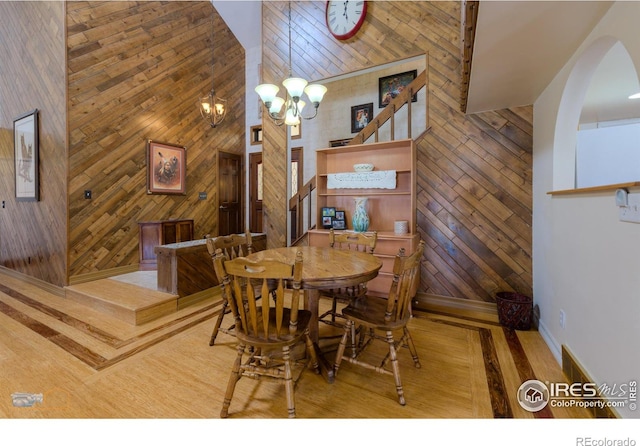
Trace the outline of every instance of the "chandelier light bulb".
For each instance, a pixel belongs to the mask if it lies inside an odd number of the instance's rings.
[[[300,117],[299,113],[296,113],[295,106],[296,105],[291,104],[287,109],[285,115],[285,119],[284,123],[289,126],[298,125],[300,122]]]
[[[326,93],[327,89],[325,86],[318,84],[309,84],[304,90],[307,95],[312,103],[317,107],[322,100],[325,93]]]
[[[299,98],[301,97],[308,82],[301,78],[297,78],[291,77],[286,79],[282,82],[283,86],[287,89],[288,94],[293,98]]]
[[[279,114],[285,102],[285,100],[279,97],[275,97],[271,103],[269,107],[269,113],[273,115],[275,115]]]
[[[255,89],[256,93],[258,93],[263,102],[269,107],[269,104],[275,99],[277,94],[279,90],[279,87],[273,84],[259,84]]]

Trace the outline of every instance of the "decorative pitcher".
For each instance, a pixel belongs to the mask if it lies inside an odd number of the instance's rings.
[[[355,208],[352,219],[353,229],[356,232],[366,232],[369,226],[369,217],[366,210],[367,197],[354,197],[355,204]]]

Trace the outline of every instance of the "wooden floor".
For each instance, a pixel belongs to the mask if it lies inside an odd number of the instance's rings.
[[[220,308],[219,299],[210,299],[141,326],[130,325],[0,272],[0,418],[168,418],[209,419],[218,417],[232,361],[235,355],[234,339],[227,335],[219,334],[219,344],[209,348],[208,341],[214,318]],[[296,388],[296,406],[298,417],[312,419],[412,419],[570,418],[587,418],[588,412],[578,409],[548,408],[535,414],[521,408],[516,398],[517,388],[527,379],[555,382],[565,381],[559,366],[538,333],[506,330],[497,324],[473,318],[418,312],[410,324],[423,368],[416,369],[407,351],[400,351],[400,364],[407,404],[404,408],[398,404],[392,379],[344,363],[334,384],[326,383],[323,378],[308,371],[302,374]],[[230,418],[281,418],[287,415],[283,388],[278,383],[243,379],[238,385],[230,409]],[[30,407],[15,407],[11,395],[16,392],[43,394],[43,401]]]

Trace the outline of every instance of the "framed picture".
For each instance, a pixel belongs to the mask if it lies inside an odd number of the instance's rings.
[[[296,125],[290,126],[290,131],[291,139],[300,139],[301,137],[301,121],[300,123]]]
[[[335,220],[340,220],[344,221],[345,219],[345,211],[339,211],[337,210],[335,214]]]
[[[369,103],[351,107],[351,133],[357,133],[367,126],[371,119],[373,114],[373,103]]]
[[[186,195],[186,147],[149,140],[148,139],[146,152],[147,162],[147,194],[177,194]]]
[[[340,220],[334,219],[332,222],[332,228],[336,230],[342,230],[346,229],[346,224],[344,220]]]
[[[336,214],[336,208],[334,207],[323,207],[321,211],[322,211],[322,225],[324,229],[330,229],[332,226],[332,222]]]
[[[334,207],[323,207],[322,210],[322,216],[324,217],[328,216],[329,217],[335,217],[336,213],[336,208]]]
[[[383,108],[390,103],[390,101],[394,98],[408,85],[417,77],[417,70],[413,70],[406,72],[379,78],[379,108]],[[417,95],[413,95],[412,102],[417,102]]]
[[[38,110],[35,109],[16,118],[13,124],[14,140],[15,180],[15,195],[17,201],[39,201],[39,150],[38,117]]]

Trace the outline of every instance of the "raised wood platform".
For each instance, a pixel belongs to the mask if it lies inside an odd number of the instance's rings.
[[[65,287],[65,294],[68,299],[82,304],[108,315],[133,325],[141,325],[170,314],[208,298],[216,297],[217,289],[211,288],[186,296],[182,296],[157,290],[157,271],[140,271],[113,277],[101,279]]]

